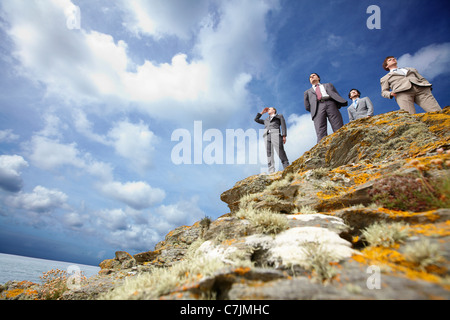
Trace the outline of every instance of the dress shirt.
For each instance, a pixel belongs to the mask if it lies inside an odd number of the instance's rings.
[[[320,91],[322,95],[322,99],[325,98],[329,98],[329,96],[325,89],[323,85],[319,83],[319,85]],[[316,87],[316,85],[312,85],[313,90],[315,91]]]
[[[408,71],[407,69],[403,68],[399,68],[391,70],[391,72],[396,72],[394,73],[400,74],[406,76]]]

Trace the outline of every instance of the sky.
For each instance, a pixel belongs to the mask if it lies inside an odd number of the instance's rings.
[[[332,83],[346,100],[350,90],[356,88],[372,100],[376,114],[399,110],[395,101],[381,97],[380,80],[386,73],[381,66],[385,56],[396,56],[400,66],[415,68],[433,84],[433,93],[442,107],[450,105],[450,6],[447,1],[427,0],[360,0],[316,0],[116,0],[1,0],[0,5],[0,217],[0,252],[93,265],[113,257],[115,251],[122,250],[134,254],[150,250],[174,228],[195,223],[205,217],[215,219],[230,211],[219,195],[247,177],[268,171],[260,125],[253,118],[265,107],[276,107],[287,121],[288,135],[285,147],[289,160],[293,162],[316,144],[316,136],[310,114],[304,109],[303,92],[310,88],[309,74],[318,72],[322,83]],[[341,108],[344,123],[348,123],[347,108]]]

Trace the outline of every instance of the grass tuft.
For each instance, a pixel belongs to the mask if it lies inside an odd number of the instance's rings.
[[[409,234],[409,229],[407,225],[403,223],[398,222],[396,223],[376,222],[362,231],[362,235],[364,239],[368,242],[370,246],[381,246],[388,247],[407,238]]]
[[[423,270],[427,267],[432,265],[436,265],[444,261],[443,255],[438,246],[440,245],[431,243],[428,239],[422,239],[414,243],[406,246],[404,255],[406,260],[411,262],[419,266]]]

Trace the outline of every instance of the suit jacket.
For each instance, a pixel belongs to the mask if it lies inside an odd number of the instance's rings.
[[[391,92],[397,93],[409,90],[412,86],[412,84],[425,87],[431,87],[432,85],[422,76],[419,73],[416,69],[412,68],[404,68],[408,70],[408,71],[406,76],[399,74],[395,72],[390,72],[383,77],[382,77],[380,81],[381,85],[381,95],[386,98],[392,99]]]
[[[266,132],[271,129],[278,130],[280,130],[280,126],[282,130],[280,133],[283,136],[287,136],[287,130],[285,120],[282,114],[276,114],[270,121],[270,117],[268,117],[264,120],[260,119],[262,115],[261,113],[258,113],[255,118],[256,123],[264,124]]]
[[[368,116],[373,116],[374,112],[374,110],[373,105],[369,97],[359,98],[357,104],[357,108],[353,105],[353,101],[348,108],[349,121],[351,121]]]
[[[314,119],[317,113],[317,107],[318,103],[316,94],[315,90],[311,86],[311,88],[304,92],[304,99],[305,109],[311,113],[312,119]],[[329,83],[324,83],[326,84],[322,84],[327,92],[331,99],[335,101],[339,110],[343,106],[348,106],[348,101],[340,96],[333,84]]]

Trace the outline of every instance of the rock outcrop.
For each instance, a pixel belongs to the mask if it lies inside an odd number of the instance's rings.
[[[450,273],[447,266],[450,256],[450,106],[441,112],[411,115],[405,112],[398,111],[354,121],[327,137],[283,171],[269,175],[262,174],[246,178],[220,196],[231,211],[213,221],[207,217],[191,226],[182,226],[172,231],[151,251],[131,255],[119,251],[115,258],[103,261],[92,297],[104,299],[375,299],[450,299]],[[78,293],[66,292],[65,299],[87,298],[83,291],[94,290],[88,279]],[[119,275],[127,280],[103,287],[98,284],[99,278]]]

